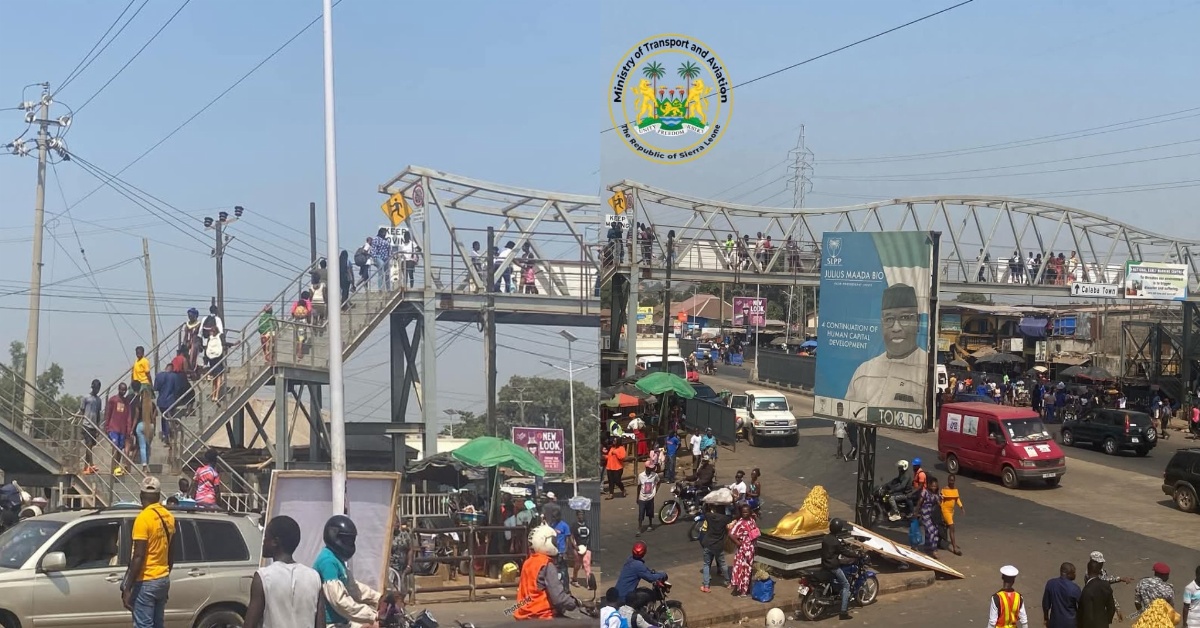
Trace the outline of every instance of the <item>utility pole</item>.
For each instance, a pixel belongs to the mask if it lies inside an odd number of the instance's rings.
[[[316,202],[310,202],[309,207],[310,244],[310,264],[315,265],[317,260],[317,227],[316,206]]]
[[[19,108],[25,112],[25,119],[28,124],[38,124],[38,132],[34,140],[18,140],[7,144],[5,148],[13,154],[20,156],[29,156],[29,143],[35,144],[37,152],[37,171],[34,216],[34,227],[31,268],[29,320],[25,346],[26,354],[24,379],[31,384],[36,382],[39,346],[40,308],[43,263],[42,259],[43,247],[46,168],[50,150],[55,151],[62,160],[70,160],[59,138],[50,136],[50,127],[63,128],[68,127],[72,119],[67,115],[54,120],[50,119],[50,107],[53,102],[49,83],[41,83],[42,92],[39,102],[22,102]],[[27,431],[32,428],[29,419],[35,412],[36,398],[33,386],[27,386],[24,391],[23,402],[23,413],[26,419],[22,427]]]
[[[204,217],[204,227],[215,231],[215,244],[212,255],[215,259],[216,265],[216,297],[215,304],[220,315],[224,318],[226,314],[224,306],[224,285],[223,262],[226,247],[234,239],[225,234],[226,226],[234,223],[242,217],[244,210],[243,206],[234,206],[234,217],[230,217],[228,212],[220,211],[216,219],[209,217]]]
[[[486,426],[486,435],[497,437],[497,374],[496,351],[495,295],[496,282],[495,273],[495,228],[488,226],[487,231],[487,271],[486,302],[483,314],[484,354],[487,405]]]
[[[668,231],[666,270],[664,289],[663,339],[661,370],[669,373],[668,357],[669,353],[669,343],[668,339],[672,329],[670,317],[671,295],[671,282],[674,258],[675,230]]]
[[[155,372],[159,372],[159,341],[157,319],[157,312],[154,292],[153,287],[149,249],[149,242],[147,238],[143,238],[143,261],[145,270],[149,311],[150,315],[151,339],[154,355],[153,353],[154,368]]]
[[[530,400],[524,400],[523,395],[525,388],[517,388],[516,391],[519,398],[518,400],[508,400],[509,403],[517,404],[520,415],[520,426],[527,426],[526,419],[526,406],[534,401]]]

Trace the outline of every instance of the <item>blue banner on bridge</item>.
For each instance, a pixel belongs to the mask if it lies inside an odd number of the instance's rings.
[[[930,299],[933,261],[933,236],[928,232],[898,232],[876,233],[824,233],[822,249],[814,415],[822,418],[920,431],[925,427],[926,404],[933,392],[928,384]]]

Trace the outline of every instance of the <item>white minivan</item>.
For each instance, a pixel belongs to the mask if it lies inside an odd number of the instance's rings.
[[[766,440],[779,440],[790,446],[798,445],[798,424],[783,393],[773,390],[761,389],[746,391],[747,400],[746,407],[749,420],[746,426],[746,434],[749,445],[758,447]]]

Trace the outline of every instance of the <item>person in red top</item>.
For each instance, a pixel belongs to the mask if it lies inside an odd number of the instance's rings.
[[[119,383],[117,394],[109,398],[106,408],[104,426],[109,439],[118,451],[125,451],[126,443],[131,431],[131,408],[127,396],[127,387],[126,383]]]
[[[204,455],[205,464],[196,471],[193,483],[193,499],[200,505],[214,507],[220,503],[220,494],[221,490],[219,472],[214,468],[219,454],[214,450],[208,450]]]

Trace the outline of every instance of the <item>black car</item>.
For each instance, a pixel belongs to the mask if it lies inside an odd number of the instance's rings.
[[[1157,445],[1157,435],[1148,414],[1124,409],[1094,408],[1083,412],[1076,418],[1068,416],[1062,424],[1061,437],[1062,445],[1075,446],[1082,443],[1101,447],[1107,454],[1114,455],[1122,451],[1132,451],[1141,457],[1146,455]]]
[[[1179,509],[1184,512],[1198,512],[1198,492],[1200,492],[1200,448],[1179,449],[1169,462],[1164,473],[1163,491],[1172,498]]]
[[[713,388],[707,385],[699,383],[692,383],[691,385],[696,393],[695,398],[718,404],[723,404],[723,402],[718,394]]]

